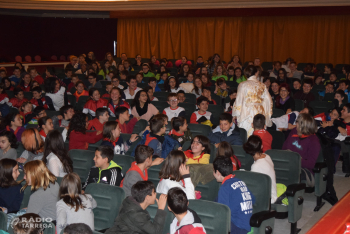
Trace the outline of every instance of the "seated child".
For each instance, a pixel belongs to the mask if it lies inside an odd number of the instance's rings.
[[[71,82],[72,74],[73,74],[73,70],[69,68],[66,68],[65,71],[65,76],[63,80],[63,81],[65,85],[66,88]]]
[[[273,141],[272,136],[269,132],[265,130],[266,128],[266,120],[265,116],[261,114],[258,114],[254,116],[252,126],[254,129],[253,135],[259,136],[261,138],[262,142],[263,149],[262,150],[263,154],[266,151],[271,149],[272,139]]]
[[[190,123],[197,124],[205,123],[208,121],[209,121],[211,125],[212,121],[212,113],[207,111],[208,109],[208,104],[209,100],[205,97],[202,96],[197,99],[197,103],[198,111],[193,112],[190,119]]]
[[[124,178],[121,183],[120,187],[124,189],[126,197],[131,196],[131,187],[139,181],[147,181],[148,179],[148,171],[147,169],[152,166],[161,164],[164,160],[165,159],[160,158],[156,158],[156,159],[152,161],[152,158],[154,150],[148,146],[143,145],[139,145],[136,147],[135,154],[135,162],[132,163],[130,168],[126,173]]]
[[[17,158],[17,150],[16,152],[17,144],[17,139],[15,135],[10,131],[2,131],[0,134],[0,160],[6,158],[16,160]]]
[[[125,198],[122,203],[121,208],[113,226],[105,232],[106,234],[123,233],[134,233],[136,232],[142,234],[160,234],[164,228],[165,220],[168,212],[164,211],[166,204],[166,195],[162,194],[157,201],[158,209],[154,218],[153,222],[147,210],[147,206],[155,204],[156,198],[155,187],[153,183],[149,181],[139,181],[131,187],[131,196]]]
[[[6,118],[2,120],[1,125],[1,130],[11,131],[16,136],[17,140],[17,141],[21,142],[21,136],[25,129],[23,126],[23,122],[19,113],[15,113],[13,112],[4,117]]]
[[[84,106],[83,113],[88,114],[88,112],[91,116],[95,117],[96,113],[95,113],[98,108],[107,108],[108,102],[108,100],[100,98],[100,93],[98,89],[94,88],[90,88],[89,93],[90,99],[86,102]]]
[[[148,84],[151,88],[152,87],[154,92],[161,92],[161,89],[158,87],[156,78],[154,77],[149,77]]]
[[[271,159],[269,155],[263,153],[263,144],[262,140],[263,139],[258,136],[253,135],[248,138],[247,142],[243,145],[243,148],[248,155],[249,153],[252,157],[253,155],[254,162],[251,167],[251,171],[260,173],[268,175],[271,179],[271,204],[275,203],[277,196],[276,181],[276,177],[274,168],[274,164]]]
[[[44,83],[44,79],[39,75],[36,69],[37,68],[31,67],[33,68],[28,68],[28,72],[30,75],[33,81],[37,81],[40,85]]]
[[[337,90],[335,93],[334,100],[333,102],[335,107],[340,108],[342,108],[347,102],[344,101],[344,97],[346,101],[347,99],[347,95],[346,97],[345,92],[342,90]]]
[[[221,97],[222,101],[223,104],[225,99],[228,95],[229,95],[230,89],[227,85],[225,79],[223,78],[219,78],[216,82],[216,87],[214,93],[219,96]]]
[[[39,119],[46,116],[47,115],[46,110],[43,106],[39,106],[35,107],[31,116],[28,117],[32,117],[31,118],[28,123],[29,124],[38,124],[38,119]]]
[[[169,107],[168,107],[163,110],[163,114],[164,114],[168,116],[168,121],[171,121],[173,117],[185,117],[186,113],[185,114],[185,110],[183,107],[179,107],[178,104],[179,104],[179,100],[177,98],[177,94],[175,93],[169,93],[167,100],[168,100],[167,103],[171,106]]]
[[[48,133],[54,129],[53,127],[53,123],[51,118],[47,116],[44,116],[38,120],[38,126],[40,130],[39,133],[44,141],[45,141],[46,138]]]
[[[55,110],[55,109],[52,102],[51,98],[47,99],[46,96],[42,96],[42,88],[39,86],[32,88],[32,91],[33,97],[30,101],[33,105],[34,108],[38,106],[41,106],[45,108],[46,109]]]
[[[181,146],[183,145],[185,141],[189,141],[193,139],[192,134],[188,128],[187,120],[183,117],[173,117],[171,121],[172,129],[169,133],[170,136],[179,142]]]
[[[158,82],[158,84],[164,84],[166,80],[167,80],[169,75],[168,72],[164,71],[166,72],[161,72],[160,74],[160,78]]]
[[[318,132],[322,134],[326,134],[328,138],[333,138],[333,139],[337,138],[340,132],[339,133],[338,127],[346,128],[346,126],[344,122],[339,119],[341,116],[341,109],[339,108],[335,108],[330,111],[330,113],[322,113],[313,117],[315,119],[318,126],[319,127]]]
[[[211,95],[211,91],[210,87],[203,87],[203,89],[202,96],[206,97],[208,100],[208,104],[212,104],[216,105],[217,104],[215,100],[212,99]]]
[[[73,74],[71,79],[71,83],[69,83],[67,90],[67,92],[71,92],[71,89],[74,87],[76,87],[76,85],[79,80],[78,76],[75,74]]]
[[[89,96],[89,92],[84,89],[85,87],[83,82],[81,81],[77,81],[75,85],[76,90],[73,94],[76,98],[76,102],[78,102],[80,97],[83,96]]]
[[[116,87],[122,90],[124,89],[124,86],[120,85],[120,82],[118,77],[114,76],[112,78],[112,82],[111,82],[113,87]]]
[[[114,86],[111,90],[110,95],[110,99],[108,104],[108,108],[110,116],[115,117],[115,112],[116,108],[121,107],[125,107],[129,109],[129,113],[131,113],[130,106],[123,98],[122,95],[124,95],[124,91],[123,93],[119,88],[115,87]]]
[[[106,89],[107,93],[103,94],[102,97],[103,98],[110,98],[110,94],[111,90],[113,87],[111,83],[107,83],[106,85]]]
[[[185,151],[184,153],[187,159],[186,164],[209,164],[210,154],[210,143],[208,138],[204,136],[200,135],[198,135],[192,139],[190,149]]]
[[[241,166],[241,162],[240,161],[234,154],[233,150],[231,146],[228,142],[224,141],[222,142],[220,142],[217,148],[217,150],[216,157],[217,157],[221,156],[230,158],[232,162],[233,170],[233,171],[240,170]]]
[[[14,95],[15,97],[10,99],[9,102],[10,104],[11,102],[12,107],[19,109],[22,105],[24,102],[28,102],[28,101],[25,97],[24,99],[24,94],[22,90],[19,88],[15,88],[14,91]]]
[[[74,111],[74,107],[70,105],[66,105],[60,108],[60,114],[62,115],[57,116],[53,116],[52,118],[54,126],[55,129],[59,127],[65,127],[65,128],[69,126],[70,121],[75,113]]]
[[[93,183],[100,183],[107,184],[115,186],[119,186],[123,178],[122,172],[122,168],[112,160],[114,156],[114,151],[110,147],[105,145],[100,145],[96,150],[94,159],[95,165],[91,168],[85,183],[82,189],[85,190],[88,184]]]
[[[24,127],[26,127],[26,126],[30,120],[31,120],[33,116],[32,113],[33,109],[33,105],[29,102],[24,102],[20,108],[19,111],[20,114],[24,124]]]
[[[230,106],[231,108],[233,104],[233,102],[231,105],[231,101],[234,100],[235,102],[237,95],[237,90],[232,90],[230,89],[228,94],[230,99],[230,102],[226,103],[225,107],[225,111],[227,112],[231,111],[231,115],[232,114],[232,107],[231,109],[230,111]]]
[[[305,108],[299,112],[298,111],[294,111],[288,114],[286,114],[280,117],[271,119],[272,123],[272,126],[268,128],[272,130],[283,131],[287,131],[295,128],[296,126],[296,120],[299,114],[304,113],[309,114],[312,116],[314,116],[314,112],[312,108],[311,107],[307,107]]]
[[[154,91],[152,87],[150,86],[146,87],[143,89],[146,91],[150,101],[159,101],[158,98],[154,97]]]
[[[182,90],[180,90],[177,94],[177,98],[179,101],[179,103],[184,103],[186,100],[185,92]]]
[[[121,133],[132,134],[133,132],[133,130],[137,122],[140,118],[133,117],[135,118],[130,119],[130,115],[129,110],[128,108],[124,106],[120,106],[115,109],[115,113],[116,120],[119,124],[120,130],[121,128]]]
[[[107,122],[109,118],[108,109],[106,108],[98,108],[96,111],[96,117],[88,122],[88,125],[87,130],[90,130],[103,131],[103,127],[106,122]]]
[[[231,115],[227,113],[223,113],[219,115],[220,125],[213,129],[212,133],[210,133],[208,137],[211,143],[215,144],[216,147],[218,147],[219,143],[223,141],[227,142],[231,145],[242,145],[243,143],[242,138],[241,140],[240,134],[238,129],[233,122],[232,115]]]
[[[2,117],[4,117],[10,112],[10,108],[12,105],[13,104],[9,102],[9,97],[5,90],[5,85],[4,83],[0,83],[0,112]]]
[[[194,186],[190,177],[190,173],[189,168],[186,164],[186,158],[184,152],[177,150],[173,150],[166,158],[159,174],[160,181],[158,184],[156,191],[158,193],[167,194],[170,189],[176,187],[180,188],[185,192],[188,199],[195,199],[195,193]]]
[[[173,221],[170,226],[170,234],[183,233],[189,233],[204,234],[207,232],[201,222],[201,220],[196,212],[188,208],[189,203],[187,197],[185,193],[182,189],[174,187],[168,191],[167,202],[169,211],[173,213],[175,217]]]
[[[226,205],[230,208],[231,212],[231,233],[247,233],[251,231],[250,220],[252,215],[253,209],[253,205],[255,202],[255,197],[249,190],[245,183],[233,175],[232,161],[227,157],[220,156],[216,158],[213,163],[214,171],[214,176],[218,183],[222,183],[218,193],[218,203]],[[246,208],[242,209],[243,205]]]
[[[120,80],[125,81],[126,81],[129,74],[129,72],[124,70],[119,73]]]

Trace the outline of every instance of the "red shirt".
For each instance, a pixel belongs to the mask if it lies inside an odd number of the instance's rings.
[[[262,140],[263,148],[263,152],[264,152],[271,149],[272,140],[272,136],[269,132],[264,129],[260,130],[257,130],[253,132],[253,135],[255,135],[259,136]]]
[[[108,93],[106,93],[102,95],[102,98],[110,98],[110,94]]]
[[[96,135],[96,132],[87,132],[84,134],[80,132],[71,131],[69,138],[69,150],[74,149],[80,149],[87,150],[89,145],[89,143],[95,143],[103,138],[103,134]]]
[[[23,103],[29,101],[25,98],[24,98],[21,100],[17,99],[19,98],[13,97],[15,98],[11,98],[9,101],[12,105],[14,107],[18,109],[22,106]]]
[[[138,118],[133,118],[126,124],[127,123],[121,124],[120,125],[119,120],[116,120],[118,123],[121,130],[121,133],[132,134],[134,127],[136,124],[138,120],[136,119]]]
[[[99,118],[95,118],[91,120],[90,119],[88,126],[88,128],[86,129],[90,130],[103,131],[104,124],[101,124],[99,120],[97,119]]]
[[[89,92],[85,90],[80,94],[79,95],[77,90],[73,95],[76,97],[76,102],[78,102],[80,96],[89,96]]]
[[[36,80],[40,85],[44,83],[44,79],[39,75],[38,75],[34,78],[35,82]]]

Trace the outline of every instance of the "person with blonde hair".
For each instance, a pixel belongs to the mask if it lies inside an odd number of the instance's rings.
[[[22,134],[21,139],[23,146],[25,150],[22,154],[17,160],[20,163],[26,163],[33,160],[41,160],[43,156],[44,146],[44,141],[41,136],[38,130],[33,128],[30,128],[25,130]]]
[[[38,214],[42,218],[49,218],[56,221],[56,204],[58,200],[59,185],[55,182],[56,178],[49,170],[46,166],[44,162],[40,160],[35,160],[29,162],[24,165],[24,178],[26,181],[25,185],[22,188],[22,192],[26,187],[31,186],[32,193],[29,199],[27,213],[33,213]]]
[[[61,233],[61,230],[65,228],[68,225],[74,223],[84,223],[88,225],[94,231],[94,214],[92,210],[97,206],[95,199],[89,194],[84,194],[83,196],[80,177],[75,173],[71,173],[66,175],[65,175],[60,185],[59,192],[59,200],[56,205],[57,211],[56,210],[57,218],[57,223],[56,227],[57,229],[57,233]]]

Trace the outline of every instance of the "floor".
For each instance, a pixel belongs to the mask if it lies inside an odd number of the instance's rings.
[[[305,234],[332,206],[326,201],[325,204],[317,213],[313,211],[315,207],[316,203],[316,198],[313,193],[311,194],[305,194],[304,199],[304,203],[302,217],[298,222],[297,226],[301,229],[300,234]],[[350,178],[345,178],[345,174],[343,173],[341,168],[342,162],[338,162],[336,168],[336,172],[334,176],[334,185],[339,201],[349,190],[349,186]],[[275,223],[274,234],[285,234],[290,233],[290,225],[287,219],[276,219]]]

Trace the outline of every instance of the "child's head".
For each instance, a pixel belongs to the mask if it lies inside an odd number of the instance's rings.
[[[68,68],[65,69],[65,74],[67,78],[71,78],[73,73],[72,69]]]
[[[23,73],[21,77],[22,77],[22,82],[23,80],[24,84],[31,84],[29,83],[33,80],[32,79],[28,73]]]
[[[22,125],[22,120],[20,114],[16,113],[9,113],[5,118],[4,123],[12,128],[14,128],[21,127]]]
[[[260,114],[258,114],[254,116],[252,125],[254,129],[254,130],[258,130],[265,129],[266,125],[265,124],[266,119],[264,115]]]
[[[310,92],[312,88],[313,84],[313,83],[312,79],[304,79],[303,90],[304,93],[306,94]]]
[[[87,115],[79,112],[79,113],[74,114],[69,123],[69,133],[66,135],[69,135],[71,131],[79,132],[84,134],[86,133],[87,123]]]
[[[220,129],[222,132],[226,132],[230,130],[233,125],[232,119],[232,115],[231,115],[228,113],[222,113],[222,115],[221,113],[219,117],[220,123]]]
[[[160,113],[161,114],[157,114],[153,117],[156,118],[157,117],[158,119],[158,117],[163,119],[164,123],[164,125],[168,125],[168,116],[166,114]]]
[[[33,107],[32,103],[28,102],[24,102],[20,108],[20,111],[26,113],[24,114],[31,112],[32,112],[33,108]]]
[[[23,90],[19,88],[15,88],[14,91],[14,95],[17,99],[22,100],[24,98],[24,94]]]
[[[178,182],[183,179],[182,175],[181,175],[179,170],[180,166],[186,163],[186,158],[183,151],[178,150],[174,150],[170,152],[170,153],[166,158],[159,174],[159,178],[162,179],[167,179],[174,180]]]
[[[148,83],[149,86],[153,88],[155,88],[157,84],[157,81],[155,77],[150,77]]]
[[[206,74],[201,74],[200,76],[203,83],[203,84],[207,85],[205,84],[209,83],[208,75]]]
[[[142,70],[144,74],[145,72],[145,74],[149,72],[151,69],[150,70],[150,65],[148,63],[144,63],[142,66]]]
[[[74,84],[76,84],[79,80],[78,76],[75,74],[73,74],[71,78],[71,82]]]
[[[293,88],[296,90],[300,90],[301,86],[301,81],[298,79],[294,79],[293,82]]]
[[[345,97],[345,92],[342,90],[338,90],[335,92],[335,96],[334,99],[338,100],[339,103],[342,103]]]
[[[6,188],[18,185],[18,184],[16,181],[20,173],[19,174],[18,168],[18,164],[15,160],[7,158],[2,158],[4,159],[0,160],[0,187],[2,188]],[[0,136],[1,142],[3,137],[1,137]]]
[[[224,141],[222,142],[220,142],[217,148],[216,158],[221,156],[233,159],[234,152],[231,146],[228,142]],[[236,162],[232,162],[234,170],[239,170],[240,168],[238,163],[235,158],[234,161]]]
[[[148,205],[152,205],[155,203],[156,199],[156,195],[155,188],[154,184],[150,181],[139,181],[131,187],[131,195],[134,200],[139,203],[143,203]]]
[[[127,80],[128,74],[129,76],[129,72],[125,70],[124,70],[120,72],[120,79],[123,80]]]
[[[115,141],[120,136],[121,132],[118,122],[114,121],[110,121],[106,122],[103,128],[103,137],[106,138],[110,139],[111,141]]]
[[[191,83],[193,83],[194,78],[194,74],[191,72],[190,71],[187,75],[187,81]]]
[[[73,172],[72,173],[66,174],[63,178],[60,184],[59,193],[59,199],[63,199],[63,201],[77,212],[80,208],[84,210],[84,207],[81,198],[78,196],[83,193],[82,192],[81,181],[79,175]]]
[[[186,98],[185,96],[185,92],[182,90],[180,90],[177,94],[177,98],[179,102],[180,103],[181,103],[185,102]]]
[[[339,108],[335,108],[330,112],[329,116],[330,114],[331,121],[333,121],[339,119],[341,116],[341,109]]]
[[[0,133],[0,148],[4,151],[10,148],[17,148],[17,139],[13,132],[9,131],[4,131]]]
[[[168,73],[166,72],[161,72],[160,74],[160,78],[164,81],[166,81],[168,78]]]
[[[230,89],[228,93],[228,94],[230,98],[230,100],[236,99],[237,95],[237,90],[236,89],[232,90]]]
[[[128,76],[127,81],[128,82],[126,82],[130,89],[136,89],[137,87],[137,81],[135,76]]]
[[[152,158],[154,151],[151,147],[144,145],[138,145],[135,150],[135,161],[137,164],[141,164],[144,163],[146,168],[150,167],[152,163]]]
[[[336,73],[331,73],[329,77],[329,79],[331,82],[335,82],[337,79],[337,77]]]
[[[169,93],[168,95],[167,102],[170,106],[171,109],[176,109],[178,107],[179,101],[177,97],[177,93]]]
[[[211,89],[208,87],[203,87],[202,92],[202,96],[206,97],[207,99],[211,98]]]
[[[187,125],[187,120],[183,117],[173,117],[171,121],[172,128],[177,132],[181,132],[182,133],[186,131],[187,131],[188,123]]]
[[[106,90],[109,95],[110,93],[110,92],[113,87],[111,83],[107,83],[106,86]]]
[[[235,70],[233,66],[229,66],[227,69],[227,72],[229,76],[234,76],[235,74]]]
[[[168,192],[167,199],[168,209],[176,215],[185,214],[183,213],[187,212],[189,202],[188,201],[186,194],[182,189],[177,187],[172,187]]]
[[[90,88],[89,93],[90,98],[94,101],[98,101],[100,98],[100,93],[98,89],[96,88]]]
[[[32,80],[31,90],[36,87],[39,87],[40,85],[38,82],[34,80],[33,82]]]
[[[201,135],[198,135],[192,139],[191,144],[191,150],[194,155],[201,155],[202,153],[209,154],[210,154],[210,143],[209,139],[205,136]]]
[[[204,112],[206,112],[208,109],[209,102],[208,98],[204,97],[205,96],[200,96],[197,100],[197,106],[199,110],[199,111]]]
[[[24,189],[29,185],[31,186],[31,190],[34,191],[38,190],[39,188],[43,188],[45,191],[50,185],[50,183],[55,183],[56,179],[56,178],[50,171],[42,160],[35,160],[27,162],[24,166],[24,173],[25,171],[24,179],[26,180],[26,184],[21,188]],[[39,135],[40,139],[42,138]]]
[[[226,82],[224,78],[220,78],[218,79],[217,79],[216,83],[219,87],[221,90],[226,90],[227,88]]]
[[[339,83],[339,88],[344,91],[347,89],[348,89],[349,83],[349,81],[347,80],[341,80]]]
[[[104,123],[108,121],[109,117],[108,109],[106,108],[97,108],[96,113],[96,117],[100,122]]]
[[[95,73],[92,73],[88,74],[88,80],[90,84],[95,84],[97,81],[97,74]]]
[[[161,135],[165,134],[166,130],[166,126],[162,117],[155,117],[150,120],[150,129],[153,134]]]
[[[95,166],[99,168],[104,168],[108,167],[109,164],[112,159],[113,159],[114,155],[114,151],[111,147],[104,145],[102,145],[98,147],[95,152],[94,163],[95,161]]]
[[[125,121],[129,121],[130,117],[129,110],[127,107],[122,106],[115,108],[115,113],[116,119],[120,120],[123,119]]]
[[[118,103],[119,103],[119,102],[121,99],[121,90],[117,87],[113,87],[110,92],[110,98],[113,102]]]
[[[137,92],[134,99],[132,106],[140,106],[141,103],[145,104],[150,103],[150,100],[146,91],[145,90],[141,90]]]
[[[334,91],[334,83],[332,82],[328,82],[326,85],[325,90],[326,88],[325,92],[328,93],[333,93]]]
[[[114,77],[113,76],[111,80],[113,81],[111,82],[113,87],[118,87],[120,83],[119,78],[115,76]]]
[[[42,92],[42,88],[39,86],[35,87],[32,89],[33,98],[34,97],[36,99],[41,99]]]
[[[48,132],[53,130],[54,129],[53,122],[51,118],[47,116],[43,117],[38,120],[38,125],[40,129],[44,130],[45,133],[49,133]]]
[[[152,87],[150,86],[146,87],[144,89],[147,93],[149,99],[152,100],[154,96],[154,91]]]
[[[252,135],[248,138],[247,142],[243,144],[243,148],[247,154],[251,154],[249,155],[254,156],[255,154],[259,154],[263,153],[262,148],[263,147],[261,137],[256,135]]]
[[[74,109],[75,108],[71,105],[66,105],[60,108],[60,114],[62,115],[63,119],[68,120],[72,119],[73,115],[75,114]]]
[[[233,168],[231,159],[229,157],[219,156],[220,157],[216,157],[213,163],[214,173],[213,171],[214,176],[217,181],[218,182],[222,182],[224,178],[225,177],[233,173]]]
[[[306,114],[311,114],[309,115],[314,116],[314,110],[310,107],[306,107],[300,111],[299,114],[305,113]]]
[[[83,92],[84,91],[84,87],[85,87],[83,82],[81,81],[77,81],[75,84],[76,89],[79,94]]]
[[[41,118],[47,116],[46,109],[42,106],[38,106],[34,108],[33,113],[37,118]]]

